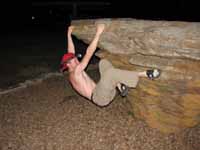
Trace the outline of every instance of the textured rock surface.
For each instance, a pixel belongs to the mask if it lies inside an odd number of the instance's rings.
[[[137,88],[130,91],[128,98],[132,105],[134,113],[136,117],[146,121],[151,127],[156,128],[165,133],[175,132],[199,124],[200,120],[200,23],[188,22],[162,21],[149,21],[130,19],[100,19],[96,20],[81,20],[73,21],[72,24],[76,26],[73,35],[87,43],[91,41],[95,33],[95,24],[100,22],[106,24],[106,29],[99,42],[99,48],[102,49],[97,55],[102,58],[108,58],[115,66],[119,68],[139,71],[154,67],[158,68],[162,70],[162,74],[159,79],[152,81],[145,79],[141,79]]]

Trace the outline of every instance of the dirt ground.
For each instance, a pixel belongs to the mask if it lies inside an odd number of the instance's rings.
[[[56,76],[44,80],[43,82],[12,92],[6,94],[0,95],[0,150],[200,150],[200,126],[175,134],[165,135],[155,129],[149,128],[145,122],[135,119],[128,101],[126,98],[121,99],[118,95],[115,100],[107,107],[100,108],[84,98],[76,94],[62,76]],[[98,70],[93,70],[89,72],[91,76],[98,78]]]

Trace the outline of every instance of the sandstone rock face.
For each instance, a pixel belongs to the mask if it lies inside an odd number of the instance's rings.
[[[99,57],[108,59],[117,67],[123,69],[142,71],[153,67],[161,69],[162,73],[160,78],[153,81],[143,78],[141,78],[137,88],[130,91],[128,97],[129,100],[132,105],[135,116],[143,120],[152,127],[166,133],[176,132],[189,127],[192,127],[200,123],[200,23],[190,22],[166,21],[134,20],[136,19],[99,19],[95,20],[81,20],[73,21],[72,24],[76,26],[73,34],[78,38],[89,44],[95,33],[95,25],[98,23],[106,23],[106,28],[100,40],[98,45],[101,50],[97,54]]]

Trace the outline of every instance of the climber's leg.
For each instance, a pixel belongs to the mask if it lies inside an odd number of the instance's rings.
[[[153,80],[154,79],[159,77],[161,72],[160,70],[156,69],[151,69],[153,70],[149,70],[142,72],[138,72],[138,76],[141,77],[148,77],[148,78]],[[127,95],[129,90],[129,88],[126,84],[122,83],[118,83],[117,85],[117,89],[119,90],[121,96],[123,97]]]
[[[100,78],[101,76],[100,80],[96,86],[96,87],[93,91],[92,98],[91,98],[94,103],[100,106],[105,106],[109,104],[114,98],[116,94],[116,85],[114,81],[113,83],[112,73],[111,73],[114,68],[112,64],[107,60],[106,59],[102,59],[99,64]]]
[[[150,78],[149,72],[150,72],[153,78],[158,77],[158,75],[154,72],[156,71],[150,71],[140,72],[124,70],[114,68],[110,62],[104,59],[101,61],[100,62],[99,67],[101,78],[96,87],[93,91],[92,100],[94,103],[100,106],[104,106],[109,104],[114,98],[116,94],[116,87],[119,87],[119,91],[120,89],[122,93],[121,94],[122,96],[126,96],[129,88],[134,88],[137,86],[139,79],[139,77],[148,77]]]

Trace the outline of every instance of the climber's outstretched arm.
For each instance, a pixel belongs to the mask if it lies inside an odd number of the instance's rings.
[[[97,30],[94,38],[88,47],[86,53],[81,62],[79,66],[77,67],[80,67],[79,70],[82,71],[86,68],[89,62],[95,51],[97,47],[98,42],[102,33],[103,33],[105,26],[104,24],[98,24],[97,26]]]
[[[74,26],[69,26],[68,29],[67,35],[68,43],[68,47],[67,45],[68,49],[68,53],[74,53],[75,55],[75,49],[74,45],[71,34],[74,28]]]

